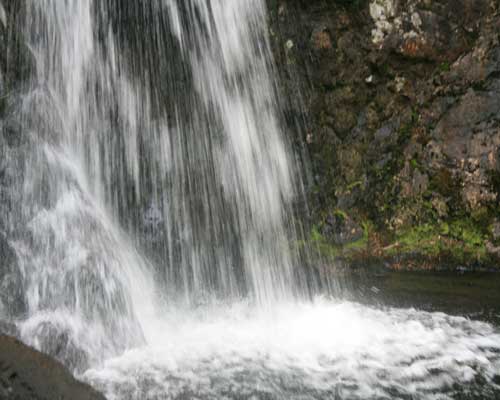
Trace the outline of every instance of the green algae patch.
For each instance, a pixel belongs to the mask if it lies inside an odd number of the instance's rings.
[[[309,239],[309,243],[319,254],[322,258],[329,259],[343,258],[344,259],[352,259],[367,255],[370,240],[369,238],[372,225],[370,222],[362,222],[363,234],[359,239],[341,245],[333,243],[324,235],[321,232],[320,227],[316,225],[312,227]],[[345,212],[338,210],[338,217],[344,219],[350,218]]]
[[[380,230],[369,220],[362,222],[363,234],[359,239],[342,245],[333,243],[327,235],[323,234],[321,226],[315,225],[311,230],[309,237],[305,242],[315,250],[321,258],[332,261],[341,260],[357,265],[382,263],[393,269],[446,269],[459,266],[472,267],[476,266],[480,268],[487,267],[495,264],[487,250],[488,236],[488,226],[483,230],[474,220],[466,218],[447,222],[431,223],[423,223],[409,228],[405,228],[392,233]],[[342,217],[349,218],[347,215]]]
[[[487,261],[487,248],[486,250],[487,236],[472,220],[466,219],[436,224],[427,223],[415,226],[397,233],[393,244],[386,247],[385,255],[395,255],[403,253],[409,253],[418,254],[430,258],[443,257],[457,262],[466,263]]]

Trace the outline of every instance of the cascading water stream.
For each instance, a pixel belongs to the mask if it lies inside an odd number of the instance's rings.
[[[106,5],[90,0],[44,1],[27,1],[26,37],[36,62],[36,76],[18,114],[24,128],[30,132],[30,155],[26,160],[19,224],[24,224],[26,232],[14,245],[19,256],[29,319],[22,325],[23,337],[49,352],[53,343],[49,336],[68,342],[60,358],[79,364],[82,360],[74,360],[76,349],[83,350],[83,361],[93,362],[142,342],[145,325],[139,320],[153,313],[158,292],[167,304],[189,305],[246,297],[260,307],[295,298],[302,290],[295,280],[296,270],[288,242],[293,241],[293,229],[287,226],[295,193],[291,156],[279,127],[279,116],[269,72],[270,52],[265,33],[265,3],[260,1],[189,2],[157,1],[138,3],[134,7],[116,3]],[[157,88],[156,83],[184,70],[186,83]],[[129,18],[131,23],[140,23],[150,37],[129,29],[119,18]],[[166,65],[148,65],[150,51],[158,52],[155,59]],[[137,59],[139,51],[146,51],[145,58]],[[154,262],[147,261],[146,252]]]
[[[18,256],[21,278],[16,290],[22,293],[24,307],[14,315],[24,340],[61,359],[82,377],[103,390],[110,399],[254,398],[299,399],[351,398],[421,398],[452,399],[461,383],[473,392],[475,380],[483,380],[486,395],[498,393],[500,362],[500,333],[488,324],[412,310],[379,310],[326,299],[306,301],[314,287],[320,285],[304,268],[290,245],[299,241],[292,222],[293,202],[300,195],[294,156],[280,126],[280,113],[272,73],[272,59],[267,37],[265,0],[26,0],[25,36],[36,62],[36,74],[15,115],[28,137],[18,179],[19,192],[10,194],[20,208],[9,216],[9,225],[20,227],[10,241]]]
[[[57,356],[78,368],[143,342],[138,316],[148,312],[139,305],[152,303],[153,287],[148,280],[148,264],[134,248],[132,243],[114,220],[111,207],[106,202],[112,180],[121,178],[119,174],[111,174],[115,161],[109,161],[115,139],[108,114],[114,106],[129,119],[125,122],[130,128],[124,138],[128,171],[133,176],[137,156],[132,150],[138,132],[133,113],[128,112],[134,99],[127,82],[116,74],[116,60],[111,57],[105,62],[95,42],[91,1],[31,1],[27,8],[27,35],[36,63],[37,76],[33,81],[31,91],[23,100],[19,113],[24,129],[29,131],[30,148],[22,178],[21,208],[16,223],[24,224],[24,234],[14,242],[22,271],[28,319],[22,324],[22,336],[47,351],[59,348]],[[120,91],[119,104],[113,104],[114,91]]]

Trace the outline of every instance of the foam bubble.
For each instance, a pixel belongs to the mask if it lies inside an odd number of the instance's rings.
[[[496,398],[500,393],[498,382],[500,371],[500,332],[489,324],[439,313],[430,313],[409,309],[377,309],[352,303],[319,300],[312,304],[281,305],[266,311],[258,311],[241,304],[224,307],[210,307],[190,313],[170,313],[160,325],[150,327],[156,334],[150,336],[148,346],[132,350],[85,373],[84,378],[104,391],[110,399],[170,399],[193,398],[211,399],[262,398],[281,399],[370,398],[453,398],[460,392],[477,393],[479,398]]]

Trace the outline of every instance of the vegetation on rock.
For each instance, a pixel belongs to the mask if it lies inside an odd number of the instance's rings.
[[[271,3],[272,38],[284,96],[287,101],[286,115],[292,129],[298,125],[306,133],[296,138],[297,147],[306,145],[313,171],[307,190],[312,208],[310,239],[324,255],[362,259],[377,258],[395,267],[419,264],[410,260],[426,261],[422,265],[434,268],[443,266],[496,267],[500,258],[499,241],[491,227],[497,225],[500,214],[500,81],[499,5],[485,0],[450,0],[431,2],[423,0],[387,1],[294,2],[284,0]],[[337,237],[344,228],[346,235],[354,227],[370,226],[369,232],[362,241],[357,234],[339,245]],[[340,211],[346,224],[334,223]],[[293,49],[285,46],[287,41],[294,43]]]

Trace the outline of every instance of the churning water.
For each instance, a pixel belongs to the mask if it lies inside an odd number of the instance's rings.
[[[291,244],[298,241],[292,221],[292,204],[299,195],[296,162],[281,128],[266,26],[266,2],[262,0],[26,0],[25,36],[36,63],[36,73],[14,116],[29,135],[17,180],[18,193],[10,194],[20,207],[8,217],[10,225],[23,227],[10,241],[17,254],[21,276],[16,288],[23,309],[16,316],[24,340],[59,358],[112,399],[214,399],[453,398],[462,393],[492,398],[499,393],[500,335],[492,326],[459,318],[407,310],[379,310],[331,300],[305,301],[319,283],[303,268]]]
[[[444,314],[395,309],[379,310],[349,303],[320,300],[307,304],[284,304],[265,310],[256,310],[243,304],[234,304],[229,307],[209,308],[186,314],[171,315],[158,324],[148,346],[130,351],[115,359],[108,360],[100,367],[87,371],[84,376],[112,399],[348,399],[452,399],[459,398],[496,399],[500,391],[493,381],[500,370],[500,334],[487,324]]]

